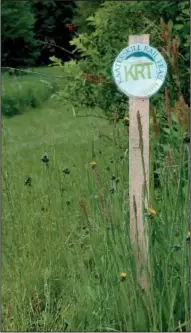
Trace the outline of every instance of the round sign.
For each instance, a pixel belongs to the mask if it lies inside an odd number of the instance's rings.
[[[159,90],[163,84],[167,73],[167,65],[162,55],[156,49],[152,47],[147,44],[132,44],[121,51],[114,62],[112,69],[114,80],[120,91],[129,96],[129,97],[148,98],[155,94]]]

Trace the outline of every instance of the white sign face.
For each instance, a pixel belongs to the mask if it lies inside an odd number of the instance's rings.
[[[144,98],[148,98],[155,94],[159,90],[163,84],[165,80],[167,72],[167,65],[162,55],[156,49],[152,47],[147,44],[132,44],[126,48],[121,51],[114,62],[112,69],[114,80],[120,91],[130,97]]]

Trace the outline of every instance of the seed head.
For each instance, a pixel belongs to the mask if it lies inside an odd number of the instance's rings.
[[[65,169],[63,169],[64,174],[70,174],[70,170],[67,168]]]
[[[120,272],[120,277],[121,281],[124,281],[126,279],[127,275],[127,273],[123,272],[121,274]]]
[[[32,185],[32,179],[29,175],[28,177],[26,177],[25,181],[25,185],[31,187]]]
[[[48,155],[46,154],[42,157],[41,161],[47,165],[48,165],[49,161]]]
[[[149,210],[150,215],[155,216],[157,214],[156,210],[155,210],[152,208],[147,209]]]
[[[125,116],[127,117],[124,117],[123,122],[125,126],[129,126],[129,117]]]
[[[187,242],[190,243],[190,231],[188,231],[186,239]]]
[[[93,162],[90,162],[90,166],[93,168],[94,168],[98,165],[97,164],[95,161],[91,161]]]

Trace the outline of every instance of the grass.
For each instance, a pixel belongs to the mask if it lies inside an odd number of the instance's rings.
[[[153,175],[151,175],[152,203],[157,212],[154,217],[145,213],[145,221],[149,224],[150,261],[149,265],[150,283],[150,291],[148,295],[140,289],[136,281],[135,266],[129,243],[128,155],[128,140],[123,124],[119,122],[115,131],[107,120],[91,117],[75,117],[71,106],[50,100],[34,112],[30,111],[21,116],[10,119],[3,119],[3,212],[2,235],[2,323],[3,331],[175,331],[188,331],[190,322],[189,305],[189,246],[186,241],[188,229],[189,185],[185,165],[188,161],[187,151],[185,146],[180,150],[175,149],[175,143],[171,142],[176,180],[164,157],[160,167],[160,184],[158,188],[154,187]],[[157,161],[157,141],[151,140],[151,165]],[[50,161],[44,164],[41,159],[46,152]],[[120,278],[120,272],[128,274],[123,282]],[[26,177],[31,177],[31,184],[25,185]],[[94,169],[88,164],[95,160],[97,164]],[[88,110],[94,115],[97,110]]]
[[[29,73],[22,72],[16,71],[21,75],[9,75],[9,72],[4,72],[2,78],[2,114],[8,117],[15,115],[21,114],[26,111],[40,106],[44,102],[52,96],[58,89],[64,85],[64,80],[57,77],[62,76],[58,68],[47,67],[45,68],[41,67],[40,69],[36,68],[28,69]]]

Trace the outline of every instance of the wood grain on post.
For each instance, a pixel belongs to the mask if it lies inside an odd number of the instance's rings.
[[[148,253],[148,244],[147,229],[144,224],[144,218],[143,216],[144,208],[148,208],[149,184],[149,98],[144,99],[142,98],[129,98],[129,115],[130,119],[129,134],[129,187],[130,209],[130,235],[131,245],[135,261],[138,281],[142,287],[146,290],[148,289],[147,269]],[[136,36],[129,36],[129,45],[139,43],[149,44],[149,35]],[[144,189],[145,184],[147,189],[147,199],[143,198],[144,193],[143,189]],[[140,134],[142,137],[142,150],[140,146]]]

